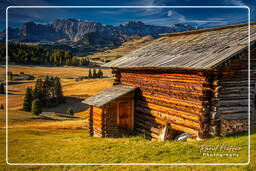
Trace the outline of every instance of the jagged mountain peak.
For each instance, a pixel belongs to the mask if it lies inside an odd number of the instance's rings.
[[[38,24],[32,21],[25,23],[19,31],[15,30],[11,35],[14,37],[10,37],[10,39],[19,37],[19,40],[30,41],[36,41],[40,42],[42,40],[55,41],[64,40],[76,42],[82,40],[87,34],[94,33],[98,33],[96,34],[105,37],[103,38],[111,37],[111,39],[119,39],[124,42],[127,37],[134,35],[143,36],[150,35],[156,37],[162,33],[168,33],[180,31],[186,31],[190,30],[197,29],[196,27],[181,23],[175,24],[169,27],[165,26],[160,26],[148,25],[140,21],[130,21],[125,24],[121,24],[118,26],[106,25],[95,21],[91,21],[83,20],[72,18],[68,18],[66,19],[59,19],[55,20],[52,24]]]
[[[203,27],[194,26],[182,23],[178,23],[176,24],[171,24],[173,25],[169,26],[177,32],[185,31],[194,30],[200,29]]]
[[[140,21],[130,21],[124,24],[121,24],[117,26],[103,24],[99,22],[83,20],[71,18],[65,19],[58,19],[49,24],[39,24],[32,21],[24,24],[22,28],[18,29],[9,29],[9,35],[8,37],[10,41],[23,42],[35,42],[46,45],[55,45],[68,47],[73,48],[80,52],[80,48],[87,49],[83,51],[97,51],[100,49],[109,49],[117,47],[121,45],[121,44],[130,40],[139,38],[145,36],[151,36],[155,38],[159,37],[159,34],[193,30],[198,28],[196,27],[181,23],[170,26],[163,26],[149,25],[144,23]],[[0,41],[5,41],[5,31],[0,34]]]

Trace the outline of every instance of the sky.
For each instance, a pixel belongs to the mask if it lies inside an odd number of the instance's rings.
[[[129,21],[141,21],[146,24],[164,26],[169,26],[178,23],[183,23],[192,25],[196,25],[204,27],[213,27],[240,23],[244,23],[248,21],[248,9],[244,8],[185,8],[124,8],[64,8],[15,8],[15,6],[249,6],[251,13],[251,20],[256,21],[256,0],[177,0],[95,0],[20,0],[0,0],[0,30],[5,29],[5,24],[6,8],[9,6],[14,6],[14,8],[8,8],[8,27],[21,27],[24,23],[32,21],[43,24],[51,23],[57,19],[61,19],[74,18],[83,20],[96,21],[103,24],[116,25],[127,23]]]

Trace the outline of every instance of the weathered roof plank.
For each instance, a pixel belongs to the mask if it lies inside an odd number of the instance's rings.
[[[167,36],[154,40],[152,43],[134,51],[129,54],[122,57],[109,63],[108,63],[103,66],[118,68],[176,68],[207,69],[211,69],[215,67],[222,62],[230,58],[234,54],[242,49],[246,48],[248,44],[248,24],[240,24],[240,25],[206,29],[193,31],[186,33],[164,34]],[[256,23],[251,23],[251,41],[256,41]]]
[[[101,107],[106,104],[111,102],[124,95],[135,90],[137,87],[132,86],[120,85],[115,85],[111,87],[110,87],[94,96],[90,97],[82,102],[84,103],[98,107]]]

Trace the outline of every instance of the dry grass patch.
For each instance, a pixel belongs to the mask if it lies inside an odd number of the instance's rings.
[[[81,81],[67,80],[67,79],[62,81],[63,91],[65,96],[72,96],[83,97],[87,98],[88,97],[96,94],[113,85],[113,79],[109,78],[104,78],[102,79],[90,79]]]
[[[13,74],[17,74],[21,72],[35,76],[47,76],[45,75],[53,76],[57,76],[61,78],[72,77],[88,76],[89,68],[83,67],[65,66],[56,67],[46,66],[41,66],[15,65],[9,65],[8,70],[9,72],[10,70]],[[111,75],[111,69],[102,69],[104,75]],[[1,75],[5,74],[5,67],[4,65],[0,65],[1,73]]]
[[[22,122],[10,125],[8,128],[12,129],[15,128],[29,128],[46,129],[84,129],[88,128],[88,120],[86,119],[82,119],[80,120],[75,120],[57,121],[35,121],[31,122],[31,121]],[[2,128],[4,128],[3,126]]]

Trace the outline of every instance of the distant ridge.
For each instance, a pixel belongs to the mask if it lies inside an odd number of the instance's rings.
[[[31,43],[40,44],[47,47],[51,48],[51,47],[67,49],[72,50],[73,53],[86,55],[101,51],[118,47],[125,42],[145,36],[151,36],[155,38],[159,37],[159,34],[168,33],[180,32],[193,30],[200,29],[199,27],[180,23],[169,26],[161,26],[147,25],[140,21],[129,21],[128,23],[115,26],[103,24],[95,21],[88,21],[77,19],[56,19],[53,23],[49,24],[38,24],[32,21],[25,23],[22,28],[9,28],[8,30],[9,34],[8,37],[10,41],[26,43]],[[0,33],[0,41],[5,42],[5,31]]]

